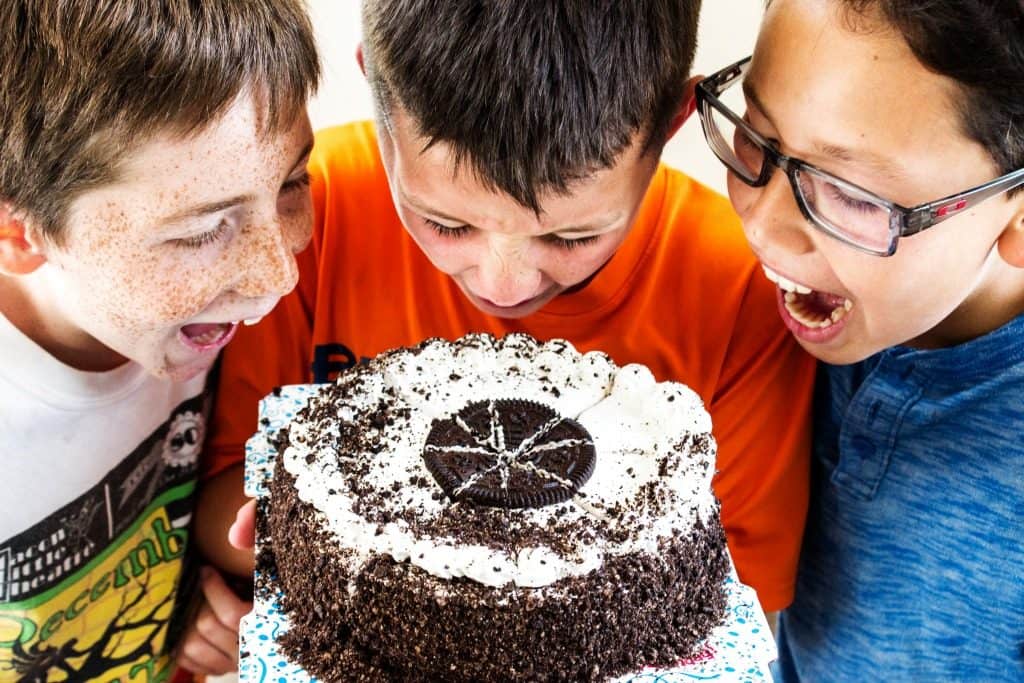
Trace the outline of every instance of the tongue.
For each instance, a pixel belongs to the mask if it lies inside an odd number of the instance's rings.
[[[810,294],[800,296],[801,302],[808,311],[823,316],[827,317],[837,308],[844,305],[845,299],[844,297],[823,292],[814,291]]]
[[[183,334],[192,342],[200,345],[213,343],[218,340],[221,336],[227,332],[230,326],[225,323],[200,323],[184,325],[181,329]]]

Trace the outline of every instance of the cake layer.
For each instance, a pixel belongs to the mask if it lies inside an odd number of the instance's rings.
[[[586,576],[565,578],[552,587],[496,589],[467,579],[443,580],[411,564],[380,554],[355,572],[320,521],[320,513],[297,497],[292,475],[279,471],[271,484],[271,501],[267,516],[274,549],[260,559],[270,573],[275,571],[283,588],[283,605],[293,625],[281,644],[286,654],[325,681],[557,681],[604,680],[648,665],[668,667],[694,652],[694,648],[721,619],[726,604],[722,587],[728,568],[724,537],[716,517],[707,529],[701,522],[688,532],[663,539],[657,555],[638,553],[616,557]]]

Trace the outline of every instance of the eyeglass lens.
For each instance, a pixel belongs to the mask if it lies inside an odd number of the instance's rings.
[[[827,232],[874,252],[883,253],[888,251],[892,238],[890,228],[890,210],[871,196],[854,187],[815,172],[813,168],[798,166],[793,172],[794,190],[814,222]],[[712,147],[716,154],[731,170],[749,183],[755,183],[761,175],[767,156],[761,143],[750,136],[713,105],[706,114],[706,130]],[[747,109],[742,89],[742,78],[717,97],[730,111],[742,117]]]

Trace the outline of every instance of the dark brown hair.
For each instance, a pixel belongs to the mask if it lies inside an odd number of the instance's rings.
[[[156,132],[188,135],[213,122],[240,94],[250,89],[267,108],[263,126],[268,133],[290,124],[318,83],[319,65],[313,34],[302,0],[2,0],[0,6],[0,200],[11,204],[15,212],[36,221],[47,236],[59,241],[67,207],[81,193],[116,180],[119,162]]]
[[[611,166],[638,134],[646,136],[646,147],[660,153],[673,117],[679,108],[695,50],[700,0],[363,0],[364,58],[383,121],[395,104],[409,114],[430,145],[440,141],[451,145],[456,163],[468,163],[484,185],[503,192],[537,212],[542,191],[567,193],[571,182]]]
[[[986,147],[1003,174],[1024,168],[1024,0],[839,0],[851,12],[851,29],[871,27],[871,20],[879,18],[902,36],[916,57],[927,69],[957,81],[963,95],[957,102],[965,135]]]

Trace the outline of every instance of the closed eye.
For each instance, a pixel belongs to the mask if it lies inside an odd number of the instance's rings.
[[[589,245],[597,241],[601,235],[593,235],[574,239],[565,238],[552,234],[541,237],[544,241],[550,244],[567,250],[571,250]]]
[[[289,192],[310,187],[311,178],[308,171],[298,177],[287,181],[282,186],[282,191]]]
[[[760,147],[743,128],[737,126],[735,133],[735,139],[737,147],[741,147],[760,151]]]
[[[539,238],[546,243],[563,249],[570,250],[590,245],[599,239],[601,235],[595,235],[578,238],[564,238],[554,234],[547,234]],[[443,238],[456,239],[466,236],[472,229],[469,225],[453,226],[447,226],[424,217],[424,221],[432,231]]]
[[[229,223],[225,220],[221,220],[215,229],[189,237],[176,239],[170,241],[174,246],[182,248],[199,249],[207,245],[212,244],[217,242],[225,236],[229,227]]]
[[[861,213],[873,213],[883,211],[883,209],[874,203],[853,197],[834,185],[830,183],[826,185],[832,198],[844,208]]]
[[[437,222],[427,218],[423,218],[424,222],[438,235],[445,238],[455,239],[467,235],[471,228],[465,225],[452,227],[443,225]]]

